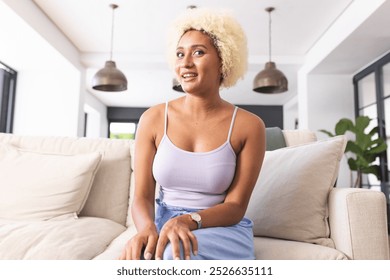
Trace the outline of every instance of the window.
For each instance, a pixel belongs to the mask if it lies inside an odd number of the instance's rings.
[[[375,188],[382,191],[386,197],[388,208],[388,214],[390,214],[389,195],[390,189],[388,163],[388,159],[390,158],[390,52],[383,57],[366,68],[354,76],[353,81],[355,93],[355,112],[356,116],[365,115],[373,119],[371,125],[379,127],[379,136],[386,140],[388,146],[387,153],[382,154],[378,161],[380,168],[381,181],[378,181],[375,176],[364,176],[362,187]],[[390,217],[389,219],[389,231],[390,229]]]
[[[109,128],[109,138],[112,139],[135,139],[135,135],[137,124],[133,122],[111,122]]]
[[[13,121],[15,98],[16,86],[16,82],[17,72],[11,68],[1,62],[0,63],[0,132],[12,133],[13,129]]]
[[[107,119],[109,124],[108,131],[108,138],[127,139],[135,139],[136,129],[141,116],[148,108],[124,107],[107,107]]]

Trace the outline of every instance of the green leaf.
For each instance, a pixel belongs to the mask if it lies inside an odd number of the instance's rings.
[[[368,162],[374,162],[379,155],[378,154],[370,153],[369,152],[367,149],[365,152],[364,150],[363,156],[366,160]]]
[[[379,181],[380,179],[380,174],[379,170],[380,170],[378,165],[372,165],[370,166],[362,169],[361,172],[365,174],[372,174],[376,176]]]
[[[336,136],[332,133],[326,130],[321,130],[323,129],[319,130],[319,132],[321,132],[329,136],[329,137],[333,137]]]
[[[352,121],[346,118],[342,118],[336,125],[335,130],[336,135],[344,135],[346,131],[351,130],[352,127],[354,126]]]
[[[351,152],[357,154],[363,154],[363,151],[361,147],[359,146],[354,142],[350,140],[347,143],[346,147],[345,152]]]
[[[364,131],[359,131],[357,132],[356,133],[356,144],[364,150],[370,147],[371,138],[372,137],[364,133]]]
[[[368,153],[373,154],[379,154],[383,152],[387,149],[387,145],[382,139],[382,142],[375,146],[371,148],[368,152]]]
[[[371,120],[368,116],[360,116],[356,118],[355,123],[356,124],[355,126],[358,131],[360,131],[364,132],[364,131],[368,126]]]
[[[372,128],[368,134],[372,137],[373,136],[377,134],[379,130],[378,126],[377,126],[373,128]]]
[[[373,161],[371,161],[363,156],[364,155],[357,155],[356,163],[357,165],[357,169],[359,170],[363,168],[367,168],[370,164]]]
[[[351,170],[356,171],[358,170],[358,167],[356,163],[356,160],[352,158],[349,158],[348,160],[348,164]]]

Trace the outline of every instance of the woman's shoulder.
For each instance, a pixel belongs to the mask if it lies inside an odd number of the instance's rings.
[[[236,122],[235,126],[238,131],[238,135],[242,142],[245,142],[250,139],[265,139],[265,125],[262,119],[258,116],[244,109],[240,108],[237,113]]]
[[[238,155],[244,146],[248,147],[252,147],[256,150],[260,150],[265,140],[265,125],[262,119],[258,116],[242,108],[238,108],[233,129],[231,141],[233,147]]]
[[[265,129],[265,125],[262,119],[258,116],[244,109],[240,108],[239,108],[237,112],[237,122],[239,123],[240,127],[248,128],[249,129],[254,128],[261,129],[261,130]]]
[[[161,118],[165,113],[165,108],[166,104],[165,103],[161,103],[161,104],[154,105],[148,108],[141,116],[140,121],[145,122],[153,121],[157,119],[161,119]]]
[[[165,104],[159,104],[150,107],[142,114],[139,120],[139,122],[137,130],[137,134],[144,134],[144,132],[147,132],[147,134],[152,135],[154,139],[157,136],[162,129],[163,132],[164,126],[164,118]]]
[[[155,105],[154,105],[149,108],[142,114],[141,118],[145,118],[154,120],[155,119],[161,119],[162,116],[165,116],[165,113],[167,109],[167,107],[171,109],[173,109],[180,100],[182,98],[178,98],[168,102],[162,103]]]

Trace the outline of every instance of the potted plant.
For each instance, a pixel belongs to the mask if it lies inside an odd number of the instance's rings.
[[[360,116],[355,119],[355,124],[351,119],[343,118],[335,125],[335,134],[326,130],[319,130],[331,137],[338,135],[343,135],[347,132],[350,132],[354,134],[354,139],[348,141],[345,149],[345,153],[351,173],[351,179],[352,177],[352,171],[357,171],[357,177],[353,185],[351,180],[351,187],[360,187],[362,174],[374,174],[379,180],[381,179],[379,165],[375,164],[377,157],[387,149],[387,145],[383,139],[378,135],[378,125],[367,132],[366,131],[371,121],[370,117],[364,116]]]

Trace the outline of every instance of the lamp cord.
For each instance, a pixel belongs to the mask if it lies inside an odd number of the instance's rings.
[[[271,17],[271,11],[267,12],[269,13],[269,60],[271,63],[271,22],[272,24]]]
[[[110,55],[110,61],[112,61],[113,46],[114,36],[114,15],[116,7],[117,6],[111,6],[112,8],[112,23],[111,34],[111,38]]]

